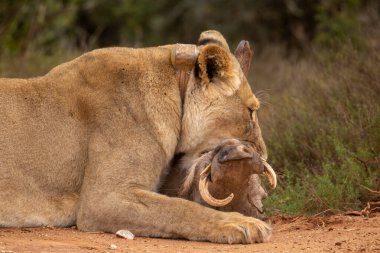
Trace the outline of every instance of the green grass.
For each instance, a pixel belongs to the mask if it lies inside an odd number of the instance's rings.
[[[269,159],[280,176],[279,186],[267,200],[265,204],[270,213],[280,212],[290,214],[315,213],[330,209],[343,211],[362,208],[365,202],[380,197],[369,193],[365,188],[380,189],[380,54],[374,48],[359,52],[348,45],[337,52],[316,52],[312,55],[295,62],[277,56],[269,57],[269,61],[282,70],[273,72],[269,80],[257,73],[257,79],[263,81],[262,87],[269,86],[269,107],[263,109],[263,130],[269,151]],[[268,84],[268,80],[275,83]]]

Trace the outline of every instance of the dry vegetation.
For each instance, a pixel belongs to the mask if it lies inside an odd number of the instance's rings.
[[[364,206],[365,202],[378,200],[380,196],[366,189],[379,189],[380,184],[380,51],[370,46],[365,49],[357,50],[350,46],[345,46],[336,51],[316,50],[308,56],[295,60],[282,57],[279,49],[257,57],[252,78],[255,88],[266,103],[261,115],[263,129],[269,148],[271,161],[280,174],[280,186],[265,203],[271,212],[300,213],[314,213],[326,210],[339,212],[349,209],[358,209]]]

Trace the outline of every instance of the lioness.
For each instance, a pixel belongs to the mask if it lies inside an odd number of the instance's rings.
[[[262,221],[236,213],[223,213],[183,199],[169,197],[156,193],[172,159],[179,153],[189,165],[203,153],[211,150],[225,138],[235,138],[252,142],[264,160],[267,155],[255,112],[259,105],[236,59],[231,53],[223,36],[214,30],[201,33],[196,61],[185,84],[179,85],[175,68],[171,60],[175,45],[143,49],[113,48],[95,50],[54,68],[44,76],[27,79],[0,79],[0,227],[69,226],[76,224],[80,230],[114,232],[120,229],[127,229],[139,236],[165,237],[170,238],[177,237],[223,243],[250,243],[267,241],[271,233],[270,227]]]

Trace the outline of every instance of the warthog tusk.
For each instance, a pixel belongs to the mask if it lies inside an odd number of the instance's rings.
[[[226,205],[230,203],[234,197],[234,194],[232,193],[227,197],[224,199],[217,199],[212,196],[211,195],[208,189],[208,185],[210,180],[209,178],[211,171],[211,163],[201,172],[200,176],[199,185],[199,191],[201,196],[206,203],[212,206],[219,207],[225,206]]]
[[[262,161],[264,166],[264,173],[268,179],[270,184],[273,189],[275,189],[277,185],[277,177],[275,172],[271,166],[269,165],[265,159],[261,158]]]

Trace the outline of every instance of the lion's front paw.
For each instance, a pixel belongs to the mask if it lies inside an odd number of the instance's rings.
[[[245,244],[256,243],[260,243],[265,242],[269,240],[271,235],[271,227],[266,223],[260,220],[253,218],[244,216],[237,213],[228,213],[228,216],[221,221],[211,233],[211,241],[215,242],[224,243],[234,244],[239,243]]]

